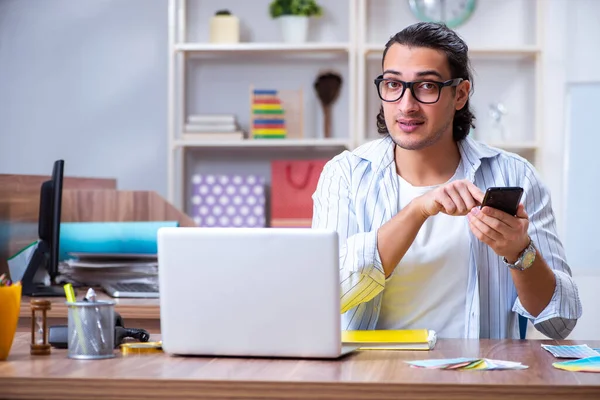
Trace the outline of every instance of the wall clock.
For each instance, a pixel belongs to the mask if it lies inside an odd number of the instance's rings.
[[[409,4],[411,11],[419,21],[432,22],[443,22],[450,28],[455,28],[465,23],[471,16],[475,10],[476,0],[409,0]]]

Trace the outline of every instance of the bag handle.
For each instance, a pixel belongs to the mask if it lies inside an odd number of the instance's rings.
[[[305,174],[303,181],[299,183],[295,183],[292,178],[291,173],[292,165],[287,163],[286,168],[286,177],[289,184],[296,189],[300,190],[304,189],[308,185],[311,174],[314,167],[313,163],[309,163],[309,167],[308,165],[306,176]]]

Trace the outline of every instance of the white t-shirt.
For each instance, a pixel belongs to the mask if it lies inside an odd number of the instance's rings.
[[[386,281],[377,329],[433,329],[442,338],[465,338],[465,314],[470,246],[468,221],[466,216],[451,216],[440,213],[425,221],[412,244],[392,274]],[[398,175],[400,192],[400,209],[404,208],[413,199],[437,187],[438,186],[414,187]],[[461,161],[455,174],[448,182],[465,178],[463,166]]]

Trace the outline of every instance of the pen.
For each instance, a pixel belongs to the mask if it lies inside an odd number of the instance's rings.
[[[96,314],[95,318],[101,343],[102,343],[103,347],[106,347],[106,340],[101,322],[101,315],[100,311],[98,307],[93,307]],[[97,299],[96,294],[93,288],[89,288],[84,299],[92,303],[96,303]],[[92,344],[98,352],[97,340],[93,339]]]

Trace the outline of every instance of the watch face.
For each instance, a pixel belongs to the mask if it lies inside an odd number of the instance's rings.
[[[535,259],[535,249],[532,251],[528,249],[525,253],[523,257],[522,266],[525,268],[527,268],[531,266]]]
[[[419,20],[427,22],[443,22],[450,28],[455,28],[466,22],[472,14],[475,8],[476,0],[409,0],[410,9]]]

